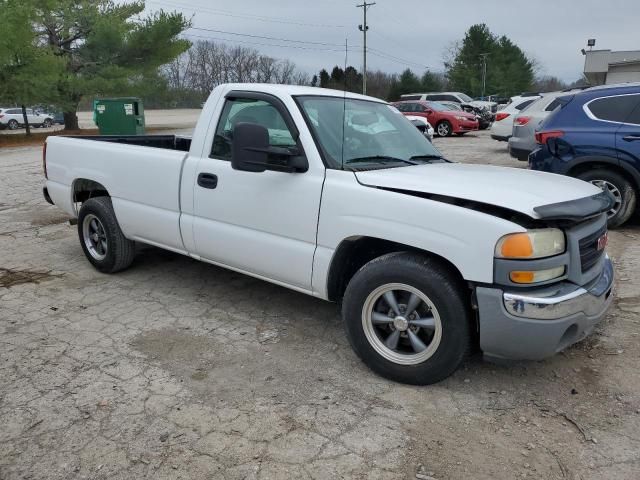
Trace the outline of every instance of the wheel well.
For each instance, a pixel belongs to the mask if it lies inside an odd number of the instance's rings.
[[[612,163],[593,161],[595,162],[590,162],[579,164],[568,171],[567,175],[574,177],[591,170],[602,169],[613,171],[628,179],[636,191],[640,191],[640,186],[634,176],[629,174],[624,168]]]
[[[350,280],[360,268],[370,261],[388,253],[405,251],[417,253],[435,259],[445,268],[454,274],[461,284],[465,286],[465,282],[459,270],[448,260],[440,256],[427,251],[395,242],[372,237],[353,237],[342,241],[334,253],[329,272],[327,286],[328,299],[332,301],[340,301]]]
[[[106,188],[101,184],[92,180],[79,178],[75,180],[73,184],[73,203],[81,203],[93,197],[110,196]]]

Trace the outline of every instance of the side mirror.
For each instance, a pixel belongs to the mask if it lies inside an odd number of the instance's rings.
[[[268,129],[260,125],[252,123],[237,123],[233,129],[232,154],[231,164],[233,169],[237,170],[253,172],[264,172],[267,168],[269,141]]]
[[[233,132],[231,165],[233,169],[250,172],[262,172],[270,170],[292,173],[301,173],[308,171],[308,162],[305,156],[301,154],[296,147],[286,147],[270,146],[268,129],[258,124],[241,122],[234,127]]]
[[[433,110],[429,109],[425,110],[425,113],[429,115],[433,114],[434,113]]]

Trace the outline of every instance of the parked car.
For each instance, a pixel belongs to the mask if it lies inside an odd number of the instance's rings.
[[[431,143],[435,132],[433,127],[426,118],[418,116],[406,115],[406,118],[412,122],[423,134]]]
[[[429,92],[427,93],[423,93],[407,94],[401,95],[401,100],[417,100],[437,102],[446,101],[454,102],[464,104],[468,104],[487,109],[494,114],[497,110],[497,102],[476,100],[461,92]]]
[[[479,128],[477,120],[474,115],[463,111],[454,111],[436,102],[418,101],[400,101],[392,104],[405,115],[417,116],[426,118],[435,129],[437,135],[443,137],[451,136],[453,134],[462,135],[470,131],[475,131]]]
[[[535,101],[541,98],[540,94],[535,96],[516,96],[512,97],[504,109],[500,110],[496,113],[494,121],[491,127],[491,138],[500,141],[508,141],[512,135],[515,117]]]
[[[537,128],[560,104],[556,98],[566,95],[566,92],[560,92],[544,93],[542,97],[528,106],[526,110],[515,117],[513,125],[512,136],[508,139],[510,156],[521,161],[527,161],[529,155],[537,146],[535,138],[535,132]]]
[[[0,110],[0,129],[7,129],[14,130],[25,125],[23,113],[21,108],[4,108]],[[37,127],[50,127],[53,123],[53,119],[48,115],[43,115],[35,113],[31,108],[26,109],[27,116],[27,120],[30,126]]]
[[[341,91],[289,85],[224,84],[214,88],[195,127],[193,139],[173,136],[74,137],[48,136],[44,150],[45,198],[77,220],[79,243],[89,262],[100,272],[113,273],[132,265],[136,242],[150,244],[262,279],[318,298],[340,302],[347,337],[359,357],[376,372],[395,381],[417,384],[435,383],[453,373],[477,341],[485,356],[503,359],[543,359],[586,337],[603,317],[612,301],[613,268],[605,252],[606,212],[611,205],[609,196],[593,185],[572,178],[521,169],[448,163],[412,124],[379,99]],[[243,286],[245,298],[251,297],[250,287]]]
[[[440,101],[439,104],[446,106],[453,110],[464,111],[473,114],[478,121],[480,130],[484,130],[490,127],[494,119],[494,115],[487,108],[475,106],[470,104],[445,101]]]
[[[640,83],[593,88],[556,98],[561,107],[542,124],[535,136],[539,147],[529,156],[529,164],[531,169],[573,176],[589,182],[609,192],[616,201],[608,213],[610,228],[617,227],[625,223],[635,211],[640,183]]]

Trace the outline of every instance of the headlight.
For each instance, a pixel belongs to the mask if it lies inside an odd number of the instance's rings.
[[[469,120],[469,118],[461,116],[456,116],[456,119],[460,121],[464,121]]]
[[[517,233],[504,236],[498,242],[495,249],[495,256],[498,258],[515,259],[534,259],[548,257],[560,254],[565,251],[565,236],[561,229],[547,228],[545,229],[532,229],[522,233]]]

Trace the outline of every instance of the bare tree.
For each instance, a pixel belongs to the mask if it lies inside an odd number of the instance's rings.
[[[238,82],[291,83],[305,85],[310,83],[309,75],[304,72],[298,71],[295,64],[288,60],[280,60],[261,54],[255,49],[237,46],[231,47],[225,44],[211,41],[198,41],[183,55],[164,67],[162,71],[171,88],[181,88],[195,90],[205,95],[216,86],[222,83]]]

